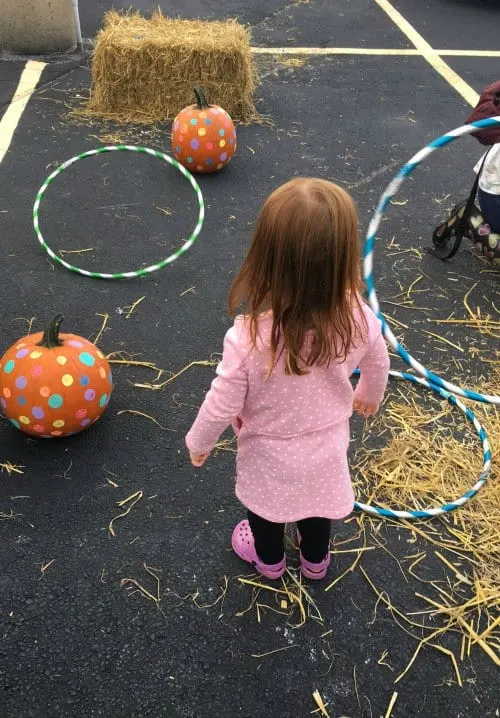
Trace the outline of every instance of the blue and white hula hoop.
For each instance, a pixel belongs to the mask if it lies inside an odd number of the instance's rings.
[[[451,404],[461,410],[474,428],[481,442],[483,458],[483,466],[478,479],[474,485],[460,497],[436,508],[409,511],[394,509],[383,508],[373,504],[366,504],[356,501],[355,508],[363,512],[384,518],[401,519],[427,519],[449,513],[462,506],[469,500],[475,496],[485,483],[491,471],[491,452],[486,431],[475,416],[473,412],[451,393],[422,378],[406,373],[390,370],[390,376],[397,378],[401,378],[430,389],[445,399]]]
[[[407,176],[426,158],[437,149],[455,140],[462,135],[470,134],[476,130],[500,124],[500,116],[474,122],[469,125],[464,125],[449,132],[436,139],[412,157],[399,171],[387,187],[380,199],[369,226],[365,240],[363,270],[368,292],[368,298],[371,306],[381,321],[384,335],[388,342],[403,360],[430,383],[464,398],[491,404],[500,405],[500,395],[484,395],[472,390],[460,387],[442,378],[429,370],[412,356],[400,343],[391,330],[381,310],[376,293],[373,275],[373,262],[376,233],[382,217],[386,210],[391,200]]]

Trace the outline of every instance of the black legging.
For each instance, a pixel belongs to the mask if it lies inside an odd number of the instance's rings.
[[[266,564],[277,564],[282,560],[284,553],[284,533],[286,524],[270,522],[248,510],[247,515],[254,539],[256,552],[260,560]],[[328,553],[331,525],[331,521],[326,518],[309,518],[297,522],[297,527],[301,536],[301,542],[300,549],[305,559],[313,563],[319,563],[325,559]]]
[[[500,195],[488,193],[479,188],[478,193],[478,197],[479,203],[485,222],[489,224],[493,232],[500,233]]]

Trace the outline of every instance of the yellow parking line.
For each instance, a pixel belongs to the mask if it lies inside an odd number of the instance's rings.
[[[478,93],[467,83],[441,58],[439,54],[415,29],[388,0],[374,0],[389,17],[401,31],[413,44],[429,64],[471,105],[475,106],[479,98]]]
[[[337,55],[341,54],[350,55],[385,55],[390,56],[411,55],[416,56],[421,54],[419,50],[411,49],[355,48],[343,48],[329,47],[325,48],[305,47],[252,47],[252,52],[256,54],[289,55]]]
[[[47,63],[29,60],[26,64],[21,76],[15,93],[0,122],[0,163],[1,163],[10,146],[15,131],[25,108],[29,100],[39,81],[41,74]]]
[[[441,56],[448,56],[479,57],[477,58],[486,57],[500,57],[500,51],[496,50],[453,50],[450,49],[446,50],[435,50],[436,53]]]
[[[394,56],[422,56],[422,52],[418,49],[378,48],[336,47],[260,47],[256,46],[251,48],[254,54],[269,55],[343,55]],[[500,50],[461,50],[444,49],[433,51],[441,57],[446,56],[487,58],[500,57]]]

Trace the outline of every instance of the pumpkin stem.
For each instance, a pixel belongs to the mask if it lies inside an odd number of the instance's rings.
[[[200,86],[196,86],[193,88],[195,94],[198,107],[199,110],[208,109],[209,105],[206,99],[204,92]]]
[[[59,338],[59,330],[64,318],[62,314],[58,313],[45,330],[42,339],[37,344],[37,346],[41,346],[49,349],[63,345],[63,342]]]

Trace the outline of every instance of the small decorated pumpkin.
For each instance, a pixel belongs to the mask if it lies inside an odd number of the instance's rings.
[[[172,148],[175,158],[193,173],[211,173],[219,170],[229,162],[236,149],[236,130],[229,114],[222,108],[216,105],[209,105],[201,88],[195,86],[194,91],[198,104],[191,105],[181,110],[173,122],[172,131]]]
[[[45,331],[24,337],[9,348],[0,362],[0,401],[3,412],[15,427],[30,435],[45,438],[68,436],[81,431],[96,421],[103,413],[109,401],[113,386],[109,363],[96,346],[84,338],[71,334],[58,334],[63,318],[59,313]]]

